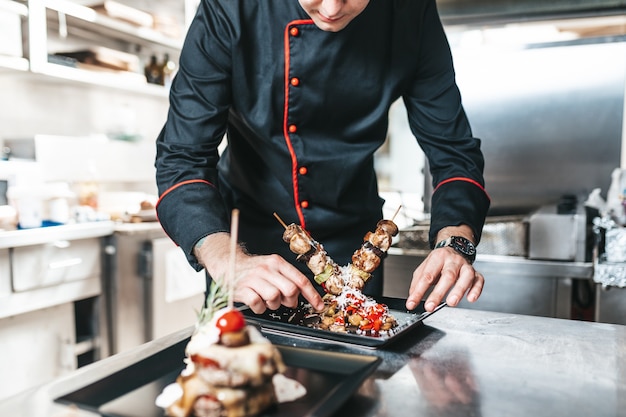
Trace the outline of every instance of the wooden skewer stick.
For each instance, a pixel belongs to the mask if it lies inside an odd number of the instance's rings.
[[[273,213],[273,214],[276,219],[280,222],[282,226],[286,229],[288,228],[287,224],[282,220],[276,212]]]
[[[391,221],[393,221],[399,212],[402,207],[402,205],[400,205],[395,212],[391,219]]]
[[[238,209],[232,209],[231,228],[230,236],[231,234],[230,247],[229,270],[227,283],[228,287],[228,306],[230,309],[234,308],[234,299],[235,277],[235,265],[238,234],[239,213]]]

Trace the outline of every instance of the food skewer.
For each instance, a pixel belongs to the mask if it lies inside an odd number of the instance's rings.
[[[239,210],[235,208],[232,211],[231,221],[230,242],[230,248],[229,267],[227,279],[228,297],[228,306],[230,309],[234,309],[234,300],[235,278],[235,267],[238,232],[239,214]]]
[[[402,205],[399,205],[394,214],[391,218],[390,220],[393,221],[399,212],[402,207]]]
[[[276,219],[280,222],[282,226],[286,229],[288,228],[288,226],[280,217],[275,211],[273,214]]]
[[[391,331],[398,323],[390,313],[387,306],[376,302],[361,292],[364,285],[386,254],[391,245],[392,239],[398,232],[397,225],[391,220],[380,220],[377,224],[374,232],[368,231],[363,239],[364,243],[352,254],[351,263],[340,268],[328,255],[321,244],[315,241],[308,232],[295,223],[287,225],[275,212],[274,215],[284,227],[283,240],[288,243],[291,251],[297,254],[297,260],[306,262],[308,267],[315,275],[315,281],[322,286],[327,293],[324,297],[325,307],[321,312],[314,312],[321,314],[318,324],[319,328],[337,332],[355,331],[366,334],[378,334]],[[393,215],[392,220],[398,214],[401,205]]]
[[[381,261],[385,256],[392,242],[392,238],[398,233],[398,226],[391,220],[379,220],[375,232],[368,232],[364,237],[364,242],[360,248],[356,250],[352,256],[352,262],[345,268],[340,268],[328,255],[321,244],[312,239],[308,232],[295,223],[287,225],[275,212],[275,216],[285,229],[283,240],[289,244],[290,250],[298,255],[297,260],[306,263],[309,268],[315,275],[315,281],[323,287],[326,292],[337,295],[341,294],[345,287],[361,290],[375,269],[379,266]],[[399,206],[391,219],[395,218],[402,206]]]

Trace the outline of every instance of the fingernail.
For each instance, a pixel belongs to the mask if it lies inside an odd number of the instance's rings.
[[[425,307],[427,311],[432,311],[435,307],[435,303],[433,302],[429,302],[425,304]]]
[[[455,306],[458,302],[458,297],[456,296],[450,296],[448,302],[449,305]]]
[[[408,310],[412,310],[416,308],[417,305],[416,304],[414,301],[408,301],[406,305],[406,306]]]

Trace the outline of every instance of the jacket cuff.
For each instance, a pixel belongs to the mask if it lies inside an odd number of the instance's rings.
[[[432,196],[429,238],[430,247],[433,248],[436,243],[436,238],[439,231],[443,228],[449,226],[458,226],[464,224],[469,226],[473,231],[476,241],[476,245],[480,242],[482,231],[490,204],[490,200],[484,189],[471,182],[461,181],[453,181],[442,185],[436,189]]]
[[[156,207],[158,219],[167,235],[183,250],[190,265],[199,272],[202,268],[194,254],[194,246],[202,238],[210,234],[221,232],[229,232],[228,213],[216,188],[206,183],[191,183],[173,189],[161,197]]]

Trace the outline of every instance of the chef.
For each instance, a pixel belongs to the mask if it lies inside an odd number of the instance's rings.
[[[281,237],[284,230],[272,214],[277,213],[285,222],[301,224],[324,248],[338,265],[349,264],[352,253],[363,243],[363,237],[382,217],[382,202],[378,190],[372,155],[386,140],[389,107],[398,99],[404,99],[411,130],[427,156],[433,180],[430,240],[434,249],[408,280],[407,308],[412,309],[429,293],[424,306],[431,312],[444,298],[453,307],[464,297],[472,303],[481,293],[485,278],[471,266],[489,205],[482,172],[484,163],[479,139],[473,137],[457,88],[450,50],[433,0],[203,0],[190,27],[180,57],[179,70],[171,87],[168,118],[157,140],[156,175],[159,193],[157,215],[166,233],[181,247],[193,267],[206,270],[209,277],[224,277],[228,271],[230,210],[239,209],[236,301],[245,303],[258,313],[284,305],[294,307],[300,294],[318,309],[323,306],[318,290],[306,275],[306,266],[298,263]],[[382,267],[363,289],[373,297],[382,293]],[[222,152],[219,146],[225,136],[228,144]]]

